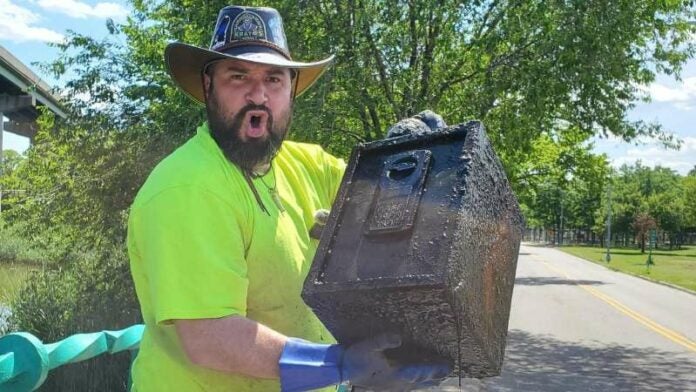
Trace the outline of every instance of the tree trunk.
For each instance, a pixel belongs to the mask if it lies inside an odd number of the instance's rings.
[[[678,231],[676,234],[676,241],[677,249],[680,250],[681,250],[681,246],[683,242],[683,233],[682,231]]]
[[[640,237],[640,244],[641,254],[644,254],[645,252],[645,248],[646,236],[645,234],[641,234]]]

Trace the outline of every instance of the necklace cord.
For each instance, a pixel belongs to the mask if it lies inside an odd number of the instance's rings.
[[[263,212],[270,216],[270,213],[263,203],[256,187],[253,183],[253,178],[259,178],[268,191],[268,193],[281,214],[286,211],[278,193],[277,188],[277,180],[274,169],[271,163],[271,172],[273,176],[273,186],[271,187],[266,183],[262,175],[257,175],[246,170],[243,171],[245,179],[252,191],[258,204]]]
[[[243,173],[245,179],[247,183],[251,189],[259,206],[263,212],[270,216],[270,213],[263,203],[257,190],[254,184],[253,183],[251,176],[247,170],[244,170]]]
[[[285,212],[285,209],[279,195],[277,188],[277,179],[273,165],[271,164],[270,170],[272,174],[273,178],[273,186],[271,187],[267,184],[262,176],[258,176],[258,177],[267,189],[272,200],[278,209],[281,213]]]
[[[263,178],[263,176],[257,176],[257,178],[259,178],[263,184],[269,191],[270,192],[275,192],[276,190],[276,183],[277,185],[274,172],[273,175],[274,183],[273,187],[268,186]]]

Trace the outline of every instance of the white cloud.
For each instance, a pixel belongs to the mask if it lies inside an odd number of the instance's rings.
[[[613,134],[609,133],[606,137],[604,136],[595,135],[590,141],[596,146],[601,146],[606,147],[620,145],[624,145],[627,143],[623,139]]]
[[[648,87],[648,91],[653,100],[657,102],[667,102],[674,103],[675,106],[683,110],[690,110],[696,107],[696,77],[690,77],[683,79],[682,83],[675,87],[671,87],[658,83],[653,83]]]
[[[17,5],[10,0],[0,0],[0,39],[16,42],[34,41],[49,42],[60,42],[64,39],[63,35],[55,31],[42,27],[34,26],[40,21],[41,17],[30,10]]]
[[[61,13],[74,18],[85,19],[89,17],[106,18],[120,19],[126,17],[129,11],[118,3],[104,2],[98,3],[93,6],[86,3],[75,0],[38,0],[37,4],[45,10]]]
[[[636,161],[640,160],[643,165],[653,167],[657,165],[670,168],[683,175],[687,173],[696,166],[696,137],[684,137],[680,150],[674,150],[666,149],[655,142],[645,146],[633,146],[627,149],[624,154],[611,159],[612,165],[617,168],[624,164],[633,165]]]

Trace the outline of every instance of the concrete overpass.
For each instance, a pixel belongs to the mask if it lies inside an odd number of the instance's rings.
[[[0,45],[0,115],[8,118],[10,120],[0,122],[0,129],[30,138],[34,137],[37,130],[35,122],[38,116],[38,106],[45,106],[59,116],[65,117],[65,112],[59,101],[50,91],[50,87],[33,72],[3,47]],[[2,137],[0,133],[0,151],[2,151]]]
[[[37,131],[36,120],[39,114],[38,107],[45,106],[60,117],[65,117],[66,114],[59,101],[50,91],[50,87],[26,66],[3,47],[0,45],[0,162],[3,162],[3,130],[33,139]],[[2,210],[2,191],[0,187],[0,213]],[[10,121],[5,121],[3,117],[7,117]],[[0,175],[2,175],[2,166],[0,166]]]

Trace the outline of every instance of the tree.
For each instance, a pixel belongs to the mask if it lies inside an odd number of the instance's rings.
[[[532,143],[541,133],[578,132],[584,135],[614,135],[630,140],[641,134],[669,139],[657,125],[628,122],[625,115],[635,101],[646,98],[637,87],[654,81],[655,72],[675,73],[694,52],[694,42],[689,38],[696,28],[688,23],[694,14],[689,1],[569,1],[407,1],[382,0],[324,1],[271,1],[264,4],[278,8],[285,17],[288,39],[296,56],[316,59],[333,52],[338,57],[334,68],[321,83],[297,103],[294,138],[319,142],[338,152],[346,153],[355,142],[381,138],[389,125],[426,107],[442,112],[453,124],[474,117],[484,121],[509,173],[514,175],[517,162],[526,160]],[[217,0],[194,5],[190,0],[156,1],[134,0],[134,16],[123,26],[110,25],[111,31],[124,33],[127,43],[99,42],[73,33],[67,44],[58,46],[67,54],[50,67],[58,75],[71,68],[79,77],[67,84],[72,97],[89,95],[88,107],[108,117],[147,123],[153,131],[186,132],[201,118],[201,112],[176,89],[164,71],[162,53],[167,41],[172,39],[207,46],[217,10],[228,3]],[[76,56],[68,55],[74,48],[81,52]]]
[[[588,232],[594,225],[594,212],[600,205],[605,182],[608,177],[609,169],[606,157],[592,154],[592,145],[585,142],[584,137],[576,133],[564,133],[554,139],[548,136],[540,136],[533,144],[530,156],[534,158],[520,163],[517,170],[519,174],[514,183],[519,200],[528,210],[527,217],[545,227],[556,227],[557,232],[564,227],[584,228]]]
[[[674,245],[680,246],[681,235],[686,223],[688,195],[684,194],[682,186],[686,182],[673,170],[658,166],[651,168],[643,165],[639,160],[634,166],[625,165],[620,168],[617,174],[613,176],[612,197],[612,212],[613,220],[611,231],[626,238],[631,234],[638,238],[634,225],[635,221],[641,214],[650,216],[655,222],[657,228],[661,230],[662,234],[669,237],[670,247]],[[595,213],[599,217],[606,219],[606,204]]]
[[[648,214],[640,212],[636,215],[632,223],[632,226],[635,232],[637,240],[640,244],[641,253],[645,253],[645,244],[649,230],[656,228],[656,224],[655,219]]]
[[[696,228],[696,174],[690,174],[682,179],[682,199],[684,202],[684,225],[692,229]]]
[[[288,40],[296,57],[313,60],[335,52],[336,64],[318,84],[296,102],[293,139],[320,143],[334,153],[346,156],[355,143],[382,138],[389,125],[426,107],[441,112],[451,124],[477,117],[483,121],[516,193],[524,193],[539,141],[568,139],[579,145],[594,135],[615,135],[629,141],[638,136],[656,136],[668,144],[675,143],[658,125],[626,121],[626,114],[637,100],[646,99],[638,86],[650,83],[657,73],[678,74],[684,61],[694,54],[694,43],[690,38],[696,27],[688,23],[695,15],[689,1],[617,1],[610,4],[603,1],[433,1],[418,0],[298,1],[277,0],[263,3],[278,8],[285,17]],[[57,45],[64,55],[45,68],[60,76],[70,69],[75,76],[65,87],[78,116],[71,119],[66,127],[146,134],[172,147],[186,138],[203,118],[203,111],[176,88],[165,71],[162,54],[167,41],[174,40],[207,46],[217,10],[228,3],[218,0],[204,2],[136,0],[132,17],[124,25],[107,24],[114,37],[100,42],[71,32],[67,43]],[[588,191],[596,205],[600,188],[594,183]],[[584,226],[592,223],[593,214],[585,214]]]
[[[651,168],[642,165],[638,163],[635,167],[633,175],[638,184],[642,201],[643,211],[647,212],[650,216],[654,218],[657,226],[661,231],[669,236],[671,246],[678,244],[683,225],[683,203],[680,177],[674,170],[658,166]]]
[[[14,171],[24,158],[21,154],[13,150],[3,150],[2,158],[3,156],[2,162],[0,162],[0,172],[3,176],[10,175]]]
[[[13,179],[12,175],[22,162],[24,158],[21,154],[13,150],[3,150],[2,159],[0,163],[0,210],[7,211],[11,206],[22,191],[21,187]]]

